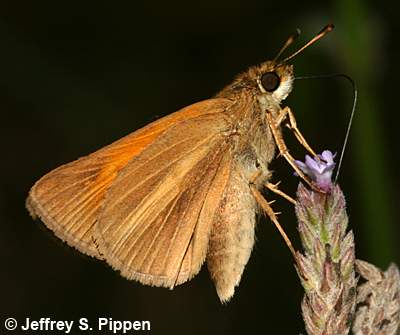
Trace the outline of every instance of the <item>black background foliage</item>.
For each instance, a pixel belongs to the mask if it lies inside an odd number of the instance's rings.
[[[257,228],[257,242],[236,294],[230,303],[221,306],[205,268],[194,280],[172,290],[146,287],[126,280],[102,263],[81,255],[59,241],[38,222],[32,221],[23,205],[30,187],[40,176],[59,165],[89,153],[127,134],[153,120],[194,102],[210,97],[231,81],[235,75],[249,66],[273,57],[289,34],[299,27],[304,30],[297,47],[329,22],[337,24],[334,32],[294,60],[296,75],[344,72],[354,77],[360,88],[360,102],[340,181],[347,197],[351,228],[355,231],[358,257],[372,261],[384,268],[391,261],[399,261],[399,230],[395,207],[399,200],[398,153],[398,24],[393,14],[366,1],[308,2],[207,0],[199,2],[154,1],[146,2],[3,1],[0,6],[0,88],[1,132],[0,249],[2,269],[0,280],[0,316],[18,319],[51,317],[57,320],[76,320],[83,316],[94,322],[100,316],[121,320],[151,320],[153,334],[241,334],[247,332],[290,334],[304,332],[300,312],[302,291],[294,270],[291,257],[277,232],[267,220],[261,220]],[[294,91],[286,102],[295,112],[300,128],[316,149],[340,150],[352,101],[350,84],[340,80],[296,81]],[[286,163],[279,159],[273,163],[275,181],[283,180],[282,188],[293,195],[298,181]],[[279,198],[275,208],[282,211],[281,222],[299,248],[293,208]],[[285,136],[293,154],[300,160],[305,152],[287,131]]]

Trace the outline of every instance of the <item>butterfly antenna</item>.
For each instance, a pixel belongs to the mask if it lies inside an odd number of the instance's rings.
[[[281,48],[273,60],[274,64],[275,63],[286,49],[298,38],[301,33],[300,29],[298,27],[295,32],[291,35],[289,37],[285,43]]]
[[[328,24],[314,37],[302,47],[289,56],[285,58],[282,62],[282,63],[286,63],[288,61],[293,58],[304,50],[311,45],[322,38],[327,34],[333,30],[334,26],[333,24]]]

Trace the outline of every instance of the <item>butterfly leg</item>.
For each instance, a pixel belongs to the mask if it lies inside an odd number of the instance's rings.
[[[284,230],[279,223],[277,216],[280,213],[275,213],[270,205],[272,204],[272,202],[268,202],[264,197],[254,185],[251,185],[251,191],[255,199],[260,206],[274,224],[278,230],[285,242],[287,246],[293,255],[295,257],[296,257],[296,253],[294,248],[289,238],[286,234]]]
[[[293,113],[289,106],[285,106],[280,112],[278,116],[275,120],[275,127],[279,127],[284,121],[287,121],[287,116],[290,120],[285,125],[292,131],[299,142],[305,149],[315,157],[319,157],[318,156],[308,143],[300,131],[297,126],[297,122]]]
[[[279,151],[279,155],[283,156],[286,160],[292,167],[297,174],[301,178],[311,187],[318,192],[318,188],[315,187],[309,177],[305,175],[297,165],[294,158],[291,155],[284,141],[280,128],[276,124],[276,122],[271,113],[266,114],[268,124],[269,124],[272,134],[274,138]]]
[[[293,113],[290,108],[291,107],[286,106],[283,110],[286,110],[289,117],[289,123],[286,124],[287,127],[292,130],[297,139],[304,148],[311,153],[314,157],[318,157],[318,156],[315,152],[310,146],[300,131],[297,126],[297,122]]]
[[[264,184],[265,187],[271,191],[279,195],[290,202],[295,205],[296,203],[296,202],[293,198],[282,191],[278,188],[279,183],[280,185],[280,180],[279,182],[274,184],[269,182]]]

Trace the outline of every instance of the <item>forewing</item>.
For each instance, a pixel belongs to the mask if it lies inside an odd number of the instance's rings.
[[[106,198],[97,228],[99,246],[107,262],[129,279],[134,279],[149,285],[172,287],[193,277],[199,270],[205,258],[211,229],[215,214],[218,208],[229,177],[231,160],[227,132],[228,126],[224,113],[216,113],[212,115],[205,115],[177,124],[162,135],[150,146],[130,162],[120,174],[107,192]]]
[[[106,191],[114,181],[120,170],[124,168],[132,158],[138,155],[168,129],[184,120],[189,120],[198,116],[219,113],[232,103],[225,99],[211,99],[194,104],[168,116],[160,119],[137,131],[92,154],[60,167],[43,176],[32,188],[27,200],[27,206],[32,216],[38,216],[58,237],[83,253],[100,258],[102,258],[94,240],[94,230],[104,199]]]

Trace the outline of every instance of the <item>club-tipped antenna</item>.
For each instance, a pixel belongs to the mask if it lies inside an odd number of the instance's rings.
[[[274,64],[275,63],[286,49],[298,38],[301,33],[300,29],[298,27],[295,32],[291,35],[289,37],[279,51],[273,60]]]
[[[351,111],[346,131],[339,160],[335,177],[334,182],[337,183],[340,171],[343,161],[344,155],[347,145],[352,125],[358,98],[358,92],[357,87],[353,79],[349,76],[345,74],[330,74],[328,75],[321,75],[303,76],[295,77],[295,79],[319,79],[326,78],[341,77],[347,79],[351,83],[353,90],[353,102]]]
[[[289,56],[284,59],[281,63],[285,63],[300,53],[308,47],[313,44],[317,41],[322,38],[327,34],[333,30],[334,26],[333,24],[328,24],[314,37],[302,47]]]

